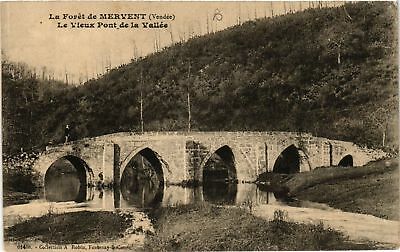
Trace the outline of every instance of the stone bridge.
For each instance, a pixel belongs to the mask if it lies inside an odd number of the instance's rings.
[[[348,165],[361,166],[370,161],[384,157],[385,152],[363,148],[352,143],[313,136],[305,133],[279,132],[147,132],[143,134],[124,132],[92,138],[88,138],[62,145],[49,147],[39,157],[34,165],[34,169],[40,172],[44,177],[48,169],[53,163],[61,158],[66,158],[79,170],[86,174],[86,183],[97,183],[99,179],[98,174],[103,173],[105,183],[119,183],[122,173],[132,159],[139,154],[149,160],[154,166],[158,166],[166,184],[176,184],[192,181],[203,182],[203,169],[207,162],[214,153],[218,153],[221,157],[230,156],[236,172],[237,180],[241,182],[254,182],[260,174],[267,172],[281,172],[278,164],[280,159],[291,151],[297,159],[297,172],[309,171],[318,167],[337,165]]]

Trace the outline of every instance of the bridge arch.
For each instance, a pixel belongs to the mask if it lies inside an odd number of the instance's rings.
[[[166,177],[170,172],[168,163],[163,159],[161,155],[157,152],[153,146],[147,145],[146,146],[142,146],[130,152],[130,153],[124,160],[121,164],[120,169],[121,173],[120,174],[121,176],[125,169],[134,158],[136,156],[141,155],[147,159],[151,164],[155,166],[156,171],[160,176],[161,174],[160,178],[164,182],[166,181]]]
[[[69,201],[73,200],[77,202],[84,202],[87,198],[87,189],[93,185],[93,179],[94,175],[92,170],[83,159],[74,155],[69,154],[58,158],[52,162],[50,166],[46,170],[44,177],[44,191],[46,199],[52,201]]]
[[[353,161],[353,156],[350,154],[346,154],[348,155],[344,155],[342,159],[339,161],[337,166],[348,167],[352,167],[354,162]]]
[[[121,176],[125,169],[135,156],[140,155],[147,157],[151,159],[150,164],[152,161],[155,166],[156,164],[159,173],[163,175],[161,177],[164,182],[167,181],[167,177],[169,173],[171,173],[168,163],[159,153],[154,147],[150,145],[145,145],[147,146],[142,146],[130,152],[128,156],[123,160],[120,166],[120,174]]]
[[[311,164],[308,156],[305,151],[301,148],[297,147],[295,144],[291,144],[282,151],[280,153],[276,159],[273,167],[272,172],[277,173],[286,173],[286,174],[302,172],[309,171],[311,170]]]
[[[204,182],[205,179],[207,179],[207,174],[205,178],[205,169],[207,164],[215,155],[219,157],[225,164],[227,167],[228,178],[233,178],[231,179],[237,180],[238,179],[237,175],[237,171],[234,148],[230,147],[232,146],[228,144],[221,144],[211,149],[206,155],[201,162],[198,174],[199,178],[198,177],[199,181]]]
[[[122,197],[131,204],[141,207],[145,207],[154,206],[162,202],[164,191],[164,185],[166,181],[165,167],[166,163],[159,154],[149,147],[142,147],[131,153],[126,159],[124,163],[121,167],[120,182],[120,186]]]

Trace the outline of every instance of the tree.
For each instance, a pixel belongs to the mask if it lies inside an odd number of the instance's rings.
[[[396,99],[388,103],[384,104],[376,109],[375,111],[371,113],[370,119],[378,128],[381,131],[382,135],[382,147],[386,146],[387,133],[388,129],[388,125],[390,124],[391,120],[393,117],[393,113],[395,113],[399,110],[396,109],[397,107]]]
[[[323,31],[320,36],[320,43],[324,49],[327,56],[331,55],[335,55],[336,61],[338,65],[341,65],[344,56],[349,56],[361,54],[363,49],[361,45],[364,41],[364,32],[357,26],[351,22],[345,20],[341,20],[338,24],[332,25]]]

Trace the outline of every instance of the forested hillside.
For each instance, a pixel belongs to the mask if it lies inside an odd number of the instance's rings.
[[[51,141],[55,143],[61,141],[65,124],[72,124],[75,139],[121,131],[140,131],[140,89],[143,93],[144,127],[146,131],[155,130],[187,130],[187,92],[190,92],[191,104],[192,130],[257,130],[302,131],[329,138],[353,141],[362,145],[377,146],[397,146],[398,97],[397,90],[397,7],[394,3],[382,2],[360,2],[336,8],[313,9],[289,15],[249,22],[220,32],[192,39],[185,43],[175,45],[162,51],[113,70],[99,79],[90,81],[82,86],[57,90],[39,96],[34,90],[31,103],[24,103],[28,97],[23,87],[38,85],[34,79],[16,80],[3,73],[3,134],[7,136],[2,141],[6,151],[14,151],[21,147],[41,146]],[[23,133],[24,138],[18,138],[17,129]],[[29,113],[28,117],[21,116],[21,113]],[[34,112],[19,112],[20,109]]]
[[[39,121],[48,116],[52,116],[46,114],[46,106],[63,93],[71,88],[68,85],[62,82],[54,80],[44,75],[44,70],[40,76],[30,67],[23,63],[10,62],[2,55],[2,113],[2,141],[4,153],[13,153],[22,150],[27,150],[39,148],[50,139],[46,135],[41,133],[48,130],[47,125]]]

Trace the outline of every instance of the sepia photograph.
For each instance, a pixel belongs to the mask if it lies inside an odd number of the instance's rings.
[[[395,1],[3,1],[0,5],[1,83],[2,232],[2,251],[317,251],[332,250],[400,250],[399,160],[398,5]]]

